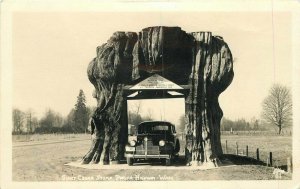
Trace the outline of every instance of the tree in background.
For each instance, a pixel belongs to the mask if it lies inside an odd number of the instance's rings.
[[[38,126],[39,126],[39,122],[37,118],[35,117],[33,112],[32,110],[28,110],[25,112],[22,111],[18,109],[14,108],[13,111],[13,134],[18,134],[33,133]]]
[[[141,109],[142,109],[142,102],[140,100],[136,100],[138,101],[135,101],[133,105],[133,109],[131,110],[134,114],[138,115],[139,114]]]
[[[62,132],[65,133],[70,133],[79,132],[78,130],[78,129],[75,127],[80,126],[75,124],[75,108],[72,108],[69,113],[66,117],[63,125]],[[90,118],[95,110],[95,107],[88,107],[87,105],[87,118]],[[89,132],[88,128],[85,127],[84,129],[87,129]],[[83,131],[79,131],[81,132],[85,132]]]
[[[140,123],[144,121],[152,121],[153,119],[153,110],[149,108],[148,110],[147,108],[147,114],[144,116],[143,117],[140,113],[143,107],[142,105],[142,101],[138,100],[135,100],[128,112],[128,124],[136,126]]]
[[[178,125],[176,130],[178,131],[176,132],[184,132],[185,130],[185,115],[181,115],[179,118],[179,125]]]
[[[269,92],[269,94],[264,100],[262,104],[263,108],[262,115],[263,119],[267,121],[268,123],[277,127],[278,127],[278,134],[280,134],[283,127],[289,126],[291,124],[292,116],[292,99],[290,91],[286,86],[283,86],[279,84],[274,84],[271,88]]]
[[[142,107],[142,102],[138,100],[136,102],[135,100],[131,108],[128,112],[128,124],[131,124],[136,126],[143,121],[143,120],[140,114],[140,111]]]
[[[25,113],[26,115],[25,114],[26,118],[26,130],[28,133],[32,133],[34,129],[33,128],[34,126],[33,125],[32,118],[33,114],[32,110],[29,110]]]
[[[231,131],[231,129],[234,131],[251,131],[249,130],[259,131],[266,130],[266,128],[262,125],[264,124],[260,124],[260,121],[254,117],[252,118],[251,118],[250,122],[247,121],[243,118],[233,121],[225,117],[223,117],[221,121],[221,130],[224,131]]]
[[[224,131],[229,131],[232,129],[230,128],[236,129],[235,126],[236,125],[234,121],[231,120],[226,118],[227,117],[223,117],[221,121],[221,130]]]
[[[143,121],[143,119],[140,114],[136,114],[136,112],[133,112],[129,111],[128,114],[128,124],[131,124],[136,126]]]
[[[62,128],[62,132],[65,133],[73,133],[74,131],[74,122],[75,124],[74,118],[74,114],[75,110],[76,109],[72,108],[69,113],[65,118],[64,123]]]
[[[75,107],[71,109],[69,114],[65,117],[58,113],[50,109],[46,110],[44,116],[39,120],[34,116],[34,112],[30,109],[25,112],[18,109],[13,109],[13,134],[38,133],[56,133],[60,132],[64,133],[85,132],[88,125],[88,121],[95,109],[95,107],[86,107],[85,103],[86,103],[84,92],[80,90]]]
[[[149,108],[147,110],[147,114],[144,118],[143,116],[143,120],[148,121],[152,121],[153,119],[153,110]]]
[[[261,130],[265,130],[265,128],[261,126],[260,122],[256,117],[252,117],[250,121],[250,126],[251,130],[256,130],[254,131]]]
[[[48,109],[45,114],[40,120],[40,124],[39,122],[40,127],[38,127],[35,131],[38,133],[53,133],[60,132],[60,130],[63,125],[63,117],[58,113],[57,113],[50,109]]]
[[[38,129],[39,124],[38,120],[34,115],[33,111],[30,109],[25,112],[26,122],[26,132],[28,133],[32,133],[34,132],[37,127]]]
[[[77,98],[77,102],[75,105],[74,114],[74,118],[73,116],[74,123],[73,127],[75,132],[86,132],[88,126],[89,116],[89,111],[87,107],[86,106],[86,101],[84,93],[82,89],[80,89],[79,94]]]
[[[251,130],[250,129],[250,125],[244,118],[240,118],[242,119],[237,119],[239,120],[235,121],[235,126],[236,130],[243,131]]]
[[[23,126],[25,121],[25,113],[18,109],[13,109],[13,133],[16,134],[21,134],[23,132],[22,129]]]

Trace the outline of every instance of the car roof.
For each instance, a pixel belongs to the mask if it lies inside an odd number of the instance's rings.
[[[166,121],[144,121],[145,122],[141,122],[139,125],[149,124],[153,125],[151,123],[155,124],[158,123],[156,124],[166,123],[164,124],[175,125],[170,122]]]

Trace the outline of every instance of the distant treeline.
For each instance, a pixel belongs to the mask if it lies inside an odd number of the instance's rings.
[[[234,121],[227,118],[223,117],[221,121],[221,131],[231,131],[231,129],[235,131],[251,131],[249,130],[258,131],[263,131],[270,130],[271,126],[267,124],[258,119],[254,118],[252,118],[250,122],[247,121],[243,118],[239,119]]]
[[[129,111],[128,114],[128,124],[134,125],[136,126],[140,123],[144,121],[151,121],[153,120],[151,116],[147,116],[143,117],[139,114],[137,114],[133,112]]]
[[[13,109],[13,129],[12,133],[15,134],[40,133],[83,133],[88,132],[88,128],[89,120],[93,113],[95,108],[87,107],[84,92],[80,89],[74,108],[70,110],[69,114],[65,117],[58,113],[50,109],[47,110],[42,118],[38,119],[31,110],[24,112],[16,108]],[[271,130],[275,127],[262,120],[256,119],[254,116],[249,122],[242,118],[234,121],[224,117],[223,116],[220,127],[221,131],[262,131]],[[133,111],[128,111],[128,124],[134,125],[138,125],[141,121],[151,121],[153,112],[149,111],[147,116],[142,117],[139,112],[141,107],[141,103],[138,103]],[[179,123],[176,127],[178,132],[184,132],[185,128],[185,119],[184,115],[179,117]]]
[[[89,119],[92,113],[94,108],[88,107],[86,105],[86,101],[85,96],[83,90],[80,90],[77,99],[75,106],[69,113],[65,118],[60,114],[50,109],[47,110],[42,118],[38,119],[31,110],[24,112],[16,108],[13,109],[13,129],[12,133],[15,134],[40,133],[82,133],[87,132]]]
[[[25,112],[20,110],[16,108],[13,109],[13,134],[19,134],[48,133],[82,133],[89,132],[88,127],[90,117],[91,117],[96,107],[87,107],[84,92],[80,90],[75,106],[69,113],[65,118],[61,114],[49,109],[46,111],[42,118],[38,119],[31,110]],[[146,116],[142,117],[139,113],[139,111],[128,111],[128,124],[134,125],[138,125],[140,122],[153,120],[151,112]]]

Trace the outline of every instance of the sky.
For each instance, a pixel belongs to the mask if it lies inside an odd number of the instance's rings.
[[[26,12],[15,12],[13,16],[12,35],[13,77],[13,107],[18,108],[24,111],[31,109],[37,117],[41,117],[46,109],[50,108],[61,113],[64,117],[74,107],[79,90],[84,89],[88,106],[96,106],[96,101],[92,97],[93,87],[87,77],[87,65],[96,55],[96,47],[106,42],[115,31],[131,31],[138,32],[145,27],[162,25],[167,26],[180,26],[185,32],[204,31],[211,31],[213,35],[219,35],[228,43],[234,58],[234,78],[231,84],[220,96],[219,101],[225,117],[233,119],[245,118],[249,121],[253,116],[259,118],[261,111],[261,103],[266,96],[271,85],[275,82],[292,87],[291,28],[291,15],[286,12],[274,12],[272,17],[272,12],[141,12],[137,13],[131,12],[124,13],[120,12]],[[143,101],[143,115],[152,110],[155,119],[160,119],[163,111],[166,119],[178,120],[178,116],[184,112],[184,103],[182,99],[168,100],[159,103],[152,101]],[[149,110],[150,105],[154,104],[157,109]]]

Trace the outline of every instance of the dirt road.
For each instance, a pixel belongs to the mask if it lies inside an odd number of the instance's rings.
[[[123,165],[118,168],[112,169],[108,168],[100,170],[98,169],[86,169],[78,167],[66,166],[65,164],[78,160],[88,151],[90,144],[90,140],[80,140],[80,141],[52,143],[47,143],[39,145],[19,145],[13,147],[13,180],[16,181],[86,181],[125,180],[138,180],[136,181],[151,180],[161,181],[166,180],[249,180],[274,179],[273,168],[256,165],[248,165],[226,166],[215,169],[202,170],[188,169],[183,165],[183,169],[164,169],[164,167],[147,169],[143,169],[140,167],[127,169],[127,166]],[[281,179],[291,179],[290,175],[284,176]]]

